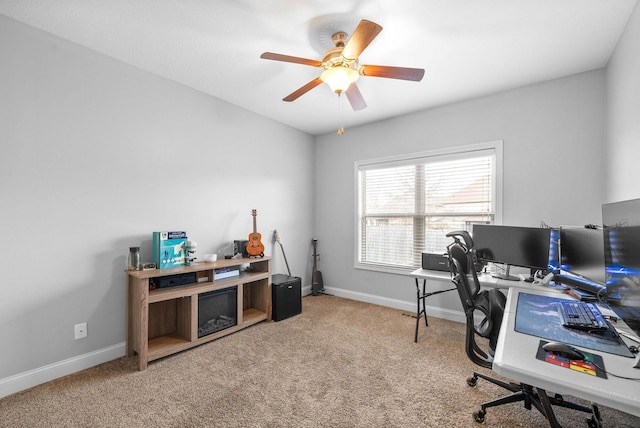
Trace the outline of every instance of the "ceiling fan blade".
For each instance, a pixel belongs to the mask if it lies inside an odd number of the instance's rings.
[[[426,70],[422,69],[401,67],[371,65],[362,65],[358,70],[361,75],[366,76],[400,79],[402,80],[421,81]]]
[[[280,61],[286,62],[295,63],[317,67],[322,66],[322,62],[321,61],[292,56],[280,54],[269,52],[264,52],[259,58]]]
[[[355,82],[349,86],[345,92],[348,99],[354,111],[362,110],[367,107],[366,103],[360,91]]]
[[[295,100],[317,86],[323,83],[322,79],[319,77],[316,78],[295,91],[287,96],[288,97],[283,98],[283,101],[290,102]]]
[[[349,39],[342,52],[342,57],[348,60],[356,60],[365,48],[372,42],[382,29],[381,26],[371,21],[365,20],[361,20]]]

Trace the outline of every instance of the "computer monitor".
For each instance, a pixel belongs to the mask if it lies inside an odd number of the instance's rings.
[[[602,208],[602,212],[604,227],[604,244],[606,272],[606,300],[612,310],[632,328],[640,338],[640,199],[626,201],[604,204]]]
[[[474,224],[472,234],[478,260],[485,262],[491,262],[505,265],[505,273],[497,273],[493,275],[501,279],[520,280],[517,276],[510,275],[510,266],[516,266],[528,268],[535,270],[547,270],[549,263],[551,229],[547,228],[524,227],[478,224]]]
[[[560,226],[560,243],[561,275],[567,275],[576,280],[571,282],[576,288],[595,294],[605,287],[606,280],[605,273],[604,238],[603,229],[594,227]]]
[[[552,273],[556,274],[560,272],[560,251],[559,247],[560,235],[560,229],[556,227],[552,227],[550,230],[550,245],[549,252],[548,271]]]

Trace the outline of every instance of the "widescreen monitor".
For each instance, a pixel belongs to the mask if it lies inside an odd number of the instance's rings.
[[[606,274],[606,299],[611,309],[630,326],[639,337],[640,335],[640,199],[630,200],[606,204],[602,205],[602,212],[604,228],[604,243]]]
[[[604,287],[606,281],[605,272],[604,238],[603,229],[590,227],[568,226],[562,226],[560,229],[560,247],[561,273],[572,275],[578,280],[583,279],[585,283],[594,282]]]
[[[548,271],[556,274],[560,272],[560,251],[559,247],[560,233],[560,228],[550,228],[550,245],[549,252]]]
[[[473,238],[478,259],[483,262],[491,262],[505,265],[505,272],[493,274],[500,279],[519,280],[517,276],[510,275],[510,267],[515,266],[529,268],[533,270],[547,270],[549,263],[551,229],[547,228],[521,227],[496,225],[476,224],[473,227]]]

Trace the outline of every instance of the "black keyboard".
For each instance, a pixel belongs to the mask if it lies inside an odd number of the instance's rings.
[[[564,301],[558,304],[558,311],[564,326],[570,328],[593,332],[603,332],[609,330],[609,325],[602,315],[598,307],[594,304],[581,301]]]

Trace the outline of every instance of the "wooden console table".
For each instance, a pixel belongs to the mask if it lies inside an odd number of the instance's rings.
[[[227,260],[219,260],[215,262],[199,262],[195,265],[176,268],[141,271],[127,271],[127,323],[126,346],[128,356],[139,355],[139,370],[145,370],[149,362],[208,342],[266,320],[271,320],[271,286],[270,257]],[[198,295],[223,289],[235,289],[237,305],[237,321],[235,325],[202,337],[198,337]],[[195,272],[196,283],[149,290],[150,279]],[[224,268],[241,268],[239,276],[221,279],[214,279],[214,270]]]

